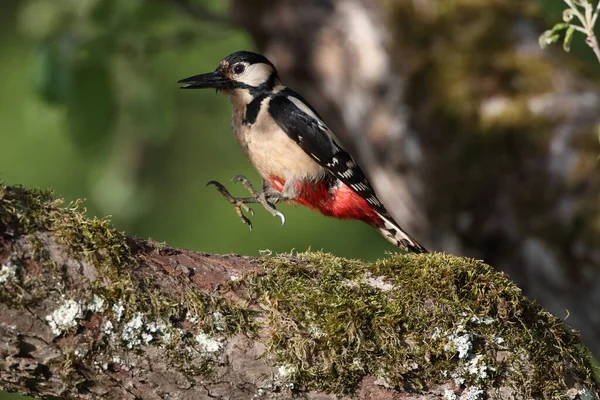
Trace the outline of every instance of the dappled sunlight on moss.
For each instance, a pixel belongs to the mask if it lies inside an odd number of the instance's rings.
[[[577,336],[563,326],[559,320],[522,295],[520,290],[505,276],[479,261],[442,254],[418,255],[397,255],[369,264],[340,258],[324,253],[301,253],[295,256],[283,255],[263,260],[267,273],[255,282],[262,303],[267,305],[267,318],[272,334],[269,350],[279,362],[292,367],[296,381],[309,387],[337,391],[351,390],[365,373],[376,374],[389,386],[424,391],[429,385],[454,379],[456,384],[488,389],[501,385],[511,387],[525,398],[539,397],[562,398],[571,383],[572,374],[591,385],[592,373],[587,354],[577,344]]]

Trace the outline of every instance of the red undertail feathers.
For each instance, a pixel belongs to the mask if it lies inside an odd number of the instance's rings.
[[[296,188],[297,197],[291,201],[305,206],[311,209],[319,211],[321,214],[339,219],[349,219],[362,221],[376,228],[386,239],[399,248],[417,253],[424,253],[428,251],[401,228],[385,210],[377,210],[355,191],[345,184],[340,182],[332,187],[323,181],[314,182],[310,181],[299,181]],[[281,178],[273,177],[267,180],[277,192],[283,192],[285,183]]]

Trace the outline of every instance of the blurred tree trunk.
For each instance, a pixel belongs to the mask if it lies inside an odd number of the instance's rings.
[[[530,297],[535,298],[557,315],[569,316],[569,324],[581,330],[584,341],[600,358],[600,247],[598,149],[595,127],[599,121],[600,97],[598,87],[588,79],[582,69],[567,65],[565,56],[539,49],[536,38],[543,29],[535,3],[516,0],[442,2],[427,0],[368,1],[364,0],[305,0],[300,8],[295,0],[261,1],[232,0],[231,19],[250,33],[259,47],[276,64],[285,81],[311,101],[346,146],[357,156],[386,204],[398,221],[433,249],[482,258],[509,274]]]

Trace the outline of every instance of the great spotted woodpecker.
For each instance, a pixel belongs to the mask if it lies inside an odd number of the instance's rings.
[[[261,203],[265,209],[285,222],[283,214],[276,210],[274,204],[283,200],[297,203],[339,219],[356,219],[367,223],[380,231],[385,238],[401,249],[421,253],[428,252],[397,224],[380,201],[357,163],[336,141],[333,134],[316,112],[302,97],[282,84],[275,67],[266,57],[252,52],[240,51],[225,57],[214,72],[194,76],[179,81],[184,89],[212,88],[227,95],[232,103],[232,128],[238,142],[263,179],[263,191],[258,193],[245,176],[236,176],[233,181],[241,182],[251,193],[251,197],[235,198],[218,182],[210,181],[234,206],[239,217],[251,228],[251,223],[241,210],[253,214],[247,203]]]

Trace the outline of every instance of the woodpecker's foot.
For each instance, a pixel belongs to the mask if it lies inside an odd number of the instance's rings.
[[[242,184],[249,191],[253,198],[257,200],[256,202],[260,203],[270,214],[281,219],[283,226],[285,223],[285,218],[284,214],[276,210],[274,203],[281,199],[281,195],[278,193],[268,193],[264,191],[259,193],[253,186],[249,180],[249,179],[242,175],[238,175],[231,179],[234,182],[238,182]]]
[[[250,220],[245,216],[242,210],[248,213],[252,216],[254,215],[254,211],[246,204],[252,198],[237,198],[233,197],[225,187],[220,183],[216,181],[209,181],[206,186],[212,185],[216,188],[219,193],[233,205],[237,215],[241,220],[244,224],[248,225],[249,229],[252,230],[252,224]]]
[[[254,187],[248,178],[242,175],[236,175],[230,180],[233,182],[238,182],[242,184],[249,191],[253,197],[257,198],[261,195],[260,194]]]
[[[214,185],[224,198],[228,200],[234,207],[236,213],[243,223],[249,226],[250,230],[252,230],[252,222],[244,215],[243,211],[244,211],[254,217],[254,211],[246,204],[251,203],[259,203],[271,214],[280,218],[282,222],[282,226],[285,222],[285,217],[281,212],[277,211],[271,201],[277,200],[277,196],[272,196],[264,192],[260,193],[256,191],[248,179],[240,175],[233,178],[233,182],[241,182],[251,193],[252,197],[240,198],[233,197],[225,187],[220,183],[216,181],[211,181],[207,183],[207,186]]]

